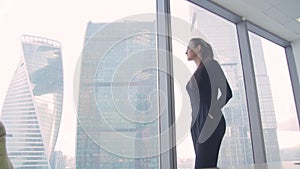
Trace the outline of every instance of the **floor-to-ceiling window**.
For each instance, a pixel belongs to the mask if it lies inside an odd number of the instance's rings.
[[[225,73],[233,92],[233,97],[223,109],[223,113],[227,122],[226,133],[221,148],[219,157],[218,166],[229,166],[244,165],[253,163],[252,150],[248,114],[246,104],[244,84],[238,41],[237,36],[236,25],[204,9],[189,2],[183,1],[171,1],[172,29],[174,66],[175,94],[177,125],[177,157],[178,168],[193,168],[195,155],[189,129],[191,122],[191,109],[185,86],[188,81],[196,69],[196,65],[187,61],[186,50],[189,39],[193,37],[199,37],[204,39],[212,45],[215,54],[215,58],[220,64]]]
[[[184,0],[154,0],[98,1],[94,0],[66,1],[53,0],[40,2],[33,0],[22,1],[12,0],[3,0],[0,6],[0,59],[0,73],[1,77],[0,90],[0,119],[7,127],[7,137],[8,155],[15,167],[64,168],[92,169],[97,168],[172,168],[176,162],[179,169],[193,168],[195,155],[190,134],[191,116],[191,109],[185,86],[196,69],[195,63],[187,61],[185,53],[189,39],[193,37],[201,37],[213,46],[215,58],[221,65],[233,91],[233,97],[223,110],[227,125],[219,157],[218,166],[225,167],[246,165],[254,163],[256,142],[259,138],[253,137],[249,122],[249,116],[255,112],[249,111],[249,90],[244,88],[250,83],[244,79],[248,70],[243,70],[240,55],[247,48],[239,48],[236,24],[244,21],[232,22],[223,18],[223,14],[218,13],[222,7],[216,8],[211,1],[198,1],[198,5]],[[258,128],[263,134],[265,151],[268,162],[281,161],[299,161],[299,127],[284,48],[253,33],[249,32],[259,107],[258,113],[262,121],[262,131]],[[169,2],[171,22],[161,13],[169,13]],[[172,159],[176,154],[169,150],[177,148],[177,159]],[[174,125],[172,120],[173,112],[176,116]],[[211,12],[201,7],[202,2]],[[174,91],[172,91],[172,80],[174,80]],[[171,44],[167,38],[172,38]],[[172,99],[176,100],[173,106]],[[176,125],[176,134],[173,130]],[[172,53],[172,59],[168,58]]]
[[[1,59],[1,101],[0,105],[2,109],[1,118],[7,128],[8,154],[15,167],[31,167],[50,168],[51,166],[83,169],[114,168],[160,168],[159,123],[158,85],[156,21],[156,0],[100,1],[91,0],[83,1],[17,1],[1,1],[0,13],[1,37],[0,43],[1,47],[0,51]],[[25,102],[20,109],[12,109],[14,103]],[[23,129],[27,135],[14,132],[12,127]],[[33,61],[27,62],[27,55],[32,55]],[[44,91],[48,90],[59,96],[55,97]],[[30,69],[39,66],[40,72]],[[32,77],[32,72],[38,74],[39,78]],[[44,102],[40,101],[43,96],[49,99]],[[40,158],[26,158],[30,156],[39,155]],[[29,142],[27,147],[22,147],[23,142]],[[19,160],[16,154],[21,154],[23,159]],[[28,35],[25,40],[21,39],[23,34]],[[58,81],[61,86],[58,91],[56,87]],[[59,104],[53,104],[50,99],[55,100]],[[11,92],[6,92],[8,88],[12,88]],[[28,45],[22,50],[21,45]],[[40,91],[37,97],[35,91]],[[11,141],[18,141],[14,145]],[[61,109],[57,114],[56,109]],[[35,83],[29,83],[31,79]],[[61,59],[56,62],[56,58]],[[62,95],[62,85],[64,86]]]
[[[295,161],[300,160],[300,142],[299,144],[300,135],[296,109],[293,94],[286,57],[285,49],[282,47],[254,33],[250,32],[249,34],[254,68],[258,94],[260,111],[261,116],[264,140],[266,151],[267,162],[282,161]]]

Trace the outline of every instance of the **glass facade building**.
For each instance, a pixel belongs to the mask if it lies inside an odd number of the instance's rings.
[[[29,36],[26,35],[21,37],[23,53],[19,64],[15,72],[8,89],[1,114],[1,119],[5,125],[7,132],[7,147],[8,155],[12,162],[15,168],[46,169],[50,169],[50,159],[56,143],[61,120],[63,99],[63,74],[61,50],[61,46],[59,42],[39,37]]]
[[[76,149],[76,167],[82,169],[87,169],[134,168],[138,169],[142,168],[149,169],[159,168],[158,106],[157,99],[157,84],[156,35],[152,32],[155,32],[155,22],[123,21],[125,22],[115,22],[110,24],[89,22],[86,32],[85,39],[84,48],[82,52],[80,77],[79,86],[77,138]]]

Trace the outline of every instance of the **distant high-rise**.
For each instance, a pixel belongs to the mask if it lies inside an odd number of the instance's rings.
[[[267,162],[281,161],[281,158],[279,146],[277,132],[277,123],[274,105],[273,98],[269,76],[267,70],[265,59],[263,52],[262,42],[259,36],[253,34],[249,34],[250,38],[252,56],[254,65],[255,75],[257,87],[261,117],[266,151]]]
[[[51,169],[66,169],[66,158],[61,151],[54,151],[52,154],[51,163],[50,161],[51,165]]]
[[[15,168],[46,169],[50,169],[50,159],[56,143],[61,119],[63,99],[63,73],[61,51],[61,46],[59,42],[39,37],[31,36],[21,36],[23,55],[11,81],[3,104],[3,108],[1,114],[1,118],[7,130],[7,144],[8,154]]]
[[[83,52],[82,52],[80,77],[79,86],[77,138],[76,149],[76,167],[82,169],[97,169],[101,168],[110,169],[110,168],[155,169],[159,168],[159,157],[158,118],[156,93],[157,85],[156,37],[155,30],[155,22],[124,21],[107,24],[90,22],[87,27]]]

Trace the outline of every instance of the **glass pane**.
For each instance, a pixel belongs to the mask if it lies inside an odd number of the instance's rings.
[[[289,73],[284,48],[261,37],[251,32],[249,32],[250,38],[252,54],[259,100],[264,138],[266,148],[267,160],[268,162],[281,161],[291,161],[300,160],[300,135],[297,117]]]
[[[216,59],[220,64],[229,82],[234,96],[222,110],[225,117],[227,127],[225,135],[221,145],[221,149],[219,153],[218,166],[224,167],[244,165],[253,163],[251,139],[250,134],[249,121],[246,103],[244,83],[243,77],[236,29],[235,25],[220,17],[202,8],[188,2],[175,0],[177,1],[171,1],[172,27],[172,31],[174,59],[174,78],[176,82],[175,87],[176,115],[177,119],[176,123],[178,147],[177,145],[178,168],[192,168],[194,165],[195,154],[190,133],[191,117],[191,108],[186,89],[186,85],[189,80],[196,69],[195,63],[188,62],[185,53],[189,39],[193,37],[199,37],[204,39],[212,45]]]
[[[8,155],[15,168],[45,168],[50,169],[51,165],[65,168],[85,168],[89,169],[108,168],[159,168],[159,132],[157,91],[158,91],[156,35],[156,0],[100,1],[90,0],[66,1],[52,0],[43,2],[31,0],[25,1],[5,0],[0,2],[0,23],[1,27],[0,36],[0,52],[1,56],[0,67],[1,83],[0,90],[0,103],[1,111],[0,118],[7,130],[7,147]]]

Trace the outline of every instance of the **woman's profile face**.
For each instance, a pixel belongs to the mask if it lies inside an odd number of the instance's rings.
[[[197,46],[196,48],[193,42],[189,42],[188,46],[187,47],[186,53],[187,57],[187,61],[188,59],[190,61],[195,59],[198,58],[197,54],[196,53],[198,49],[197,50]]]

